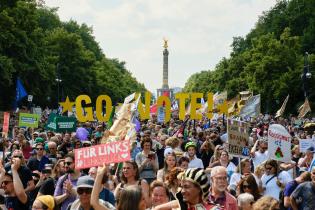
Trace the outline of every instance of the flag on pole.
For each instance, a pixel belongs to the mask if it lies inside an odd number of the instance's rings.
[[[240,113],[239,115],[244,118],[257,117],[260,113],[260,107],[261,101],[260,94],[258,95],[253,96],[246,101],[245,105],[241,108]]]
[[[113,124],[114,120],[113,122],[115,114],[115,106],[113,106],[112,113],[111,111],[110,117],[107,123],[107,129],[110,129]]]
[[[305,101],[303,105],[299,107],[298,111],[299,113],[298,118],[302,118],[309,112],[311,112],[310,104],[309,103],[308,98],[305,98]]]
[[[280,117],[282,114],[283,116],[284,110],[285,112],[286,105],[288,101],[289,97],[289,95],[288,95],[283,103],[281,107],[276,113],[276,114],[275,118]]]
[[[18,106],[19,101],[20,101],[25,97],[28,95],[25,89],[22,84],[21,80],[18,78],[17,77],[16,88],[16,96],[14,105],[14,109],[16,109]]]

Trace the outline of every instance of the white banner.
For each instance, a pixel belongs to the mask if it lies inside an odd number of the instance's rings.
[[[268,133],[268,153],[270,158],[278,161],[287,162],[291,162],[291,136],[287,130],[282,125],[278,124],[273,124],[269,126]]]
[[[301,139],[300,138],[299,143],[300,152],[304,153],[307,151],[305,150],[312,146],[314,146],[315,148],[315,139]]]

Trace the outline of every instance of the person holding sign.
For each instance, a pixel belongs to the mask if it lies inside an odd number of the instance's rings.
[[[261,140],[257,140],[251,150],[250,155],[251,155],[254,167],[255,170],[261,163],[262,163],[267,160],[268,160],[269,156],[268,155],[268,142],[263,140],[264,139],[259,139]],[[259,146],[259,148],[257,151],[257,146]]]

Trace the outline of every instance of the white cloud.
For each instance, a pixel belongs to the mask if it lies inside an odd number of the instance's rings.
[[[126,62],[128,68],[140,82],[144,83],[149,90],[154,91],[162,85],[162,38],[166,36],[169,40],[169,85],[182,87],[191,74],[207,69],[213,69],[222,57],[229,55],[233,36],[244,36],[253,28],[262,12],[269,9],[275,4],[276,0],[201,0],[197,1],[185,0],[135,0],[131,1],[109,0],[104,1],[100,0],[45,0],[48,6],[60,7],[58,13],[64,22],[71,18],[81,23],[86,23],[93,27],[95,37],[100,44],[106,56],[118,58]]]

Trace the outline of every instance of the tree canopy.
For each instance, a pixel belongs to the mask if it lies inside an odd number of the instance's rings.
[[[106,94],[110,96],[114,103],[122,101],[124,97],[134,92],[143,92],[146,90],[143,84],[139,83],[125,67],[125,62],[114,59],[107,58],[102,51],[94,37],[92,28],[83,23],[82,25],[73,20],[66,22],[61,21],[58,16],[56,8],[50,8],[38,3],[34,0],[5,0],[0,2],[0,26],[1,30],[0,39],[0,72],[1,76],[0,85],[0,110],[7,110],[11,109],[15,98],[15,88],[16,80],[19,76],[27,92],[27,93],[34,96],[33,102],[37,105],[55,107],[57,106],[58,85],[57,78],[61,80],[60,85],[60,100],[68,96],[73,100],[80,94],[87,94],[94,100],[99,94]]]
[[[262,102],[262,112],[273,113],[280,108],[282,102],[289,93],[290,99],[287,106],[287,111],[291,113],[295,113],[297,108],[304,100],[303,86],[301,76],[303,72],[305,53],[309,52],[309,69],[313,76],[311,79],[307,79],[310,104],[315,101],[315,73],[314,69],[315,65],[315,12],[315,0],[303,1],[294,0],[288,1],[282,0],[277,2],[275,6],[262,14],[255,26],[245,37],[234,37],[231,45],[232,51],[229,58],[224,58],[218,63],[214,69],[206,71],[202,71],[191,76],[185,84],[184,91],[191,92],[212,92],[228,90],[228,98],[232,98],[238,94],[238,92],[245,90],[251,90],[256,94],[261,94]]]

